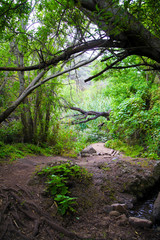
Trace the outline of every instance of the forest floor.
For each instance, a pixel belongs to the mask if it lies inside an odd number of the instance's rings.
[[[77,239],[100,240],[160,240],[160,231],[151,228],[141,228],[131,225],[128,219],[128,214],[127,210],[119,214],[109,213],[111,203],[125,203],[129,209],[136,200],[135,193],[140,190],[136,188],[140,179],[148,177],[157,161],[136,158],[134,159],[120,155],[115,157],[109,154],[94,156],[83,158],[79,157],[74,159],[70,159],[58,156],[49,157],[41,156],[29,156],[9,164],[7,162],[0,165],[0,240],[30,240],[34,239],[41,240],[62,240]],[[87,185],[78,183],[73,185],[71,191],[73,196],[77,197],[78,204],[76,213],[62,217],[57,214],[57,208],[54,201],[44,194],[44,183],[40,181],[35,172],[48,164],[53,164],[56,162],[65,162],[69,159],[74,163],[86,168],[89,172],[93,174],[91,182]]]

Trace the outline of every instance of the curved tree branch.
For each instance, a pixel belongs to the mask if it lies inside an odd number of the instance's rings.
[[[74,70],[78,68],[88,64],[95,60],[96,59],[101,55],[101,52],[94,57],[87,61],[83,61],[83,62],[74,66],[73,67],[60,72],[58,72],[43,80],[41,80],[42,78],[49,69],[44,70],[40,73],[37,76],[28,86],[17,99],[17,100],[12,103],[9,108],[7,108],[4,112],[0,114],[0,123],[4,121],[20,104],[27,96],[37,88],[47,82],[51,79],[55,78],[69,72]]]
[[[123,45],[117,42],[113,43],[109,40],[101,39],[96,39],[98,40],[94,40],[90,41],[77,45],[69,47],[64,50],[60,52],[61,54],[57,53],[58,56],[55,55],[52,59],[49,60],[36,65],[25,67],[0,67],[0,71],[28,71],[35,70],[39,69],[40,70],[50,66],[55,66],[61,61],[65,61],[70,59],[71,55],[84,51],[91,50],[98,48],[98,49],[102,48],[119,47]]]
[[[102,30],[105,32],[107,37],[109,37],[112,42],[117,41],[124,44],[124,47],[121,48],[125,49],[132,50],[134,55],[144,56],[152,59],[159,63],[160,63],[160,39],[153,35],[147,28],[143,26],[143,24],[125,9],[122,6],[118,5],[117,1],[111,0],[110,1],[106,0],[78,0],[80,1],[74,0],[75,4],[78,2],[79,4],[77,6],[86,16]]]
[[[120,62],[124,59],[130,55],[126,54],[126,51],[124,54],[115,61],[108,66],[98,73],[90,77],[83,81],[87,82],[90,81],[95,78],[101,75],[105,72],[110,69],[115,65]]]
[[[73,125],[78,124],[89,122],[89,121],[94,120],[100,117],[103,117],[107,119],[108,121],[109,119],[109,117],[111,110],[110,110],[106,112],[102,112],[90,111],[86,111],[82,109],[77,107],[73,107],[68,105],[67,107],[67,105],[63,105],[64,108],[66,108],[76,111],[80,112],[82,114],[73,115],[69,117],[76,117],[76,119],[71,122]],[[87,117],[89,116],[94,116],[92,117]],[[86,119],[84,120],[81,119]]]

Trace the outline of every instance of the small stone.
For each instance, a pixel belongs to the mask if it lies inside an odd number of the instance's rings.
[[[133,203],[132,202],[128,202],[127,205],[127,206],[128,209],[132,209],[133,207]]]
[[[111,205],[112,209],[121,213],[127,213],[127,209],[125,208],[127,208],[126,204],[124,204],[116,203]]]
[[[152,227],[152,222],[150,220],[137,218],[138,217],[129,217],[129,221],[131,225],[133,225],[137,227],[145,228],[149,228]]]
[[[111,219],[107,216],[108,217],[103,217],[103,220],[107,222]]]
[[[123,214],[119,216],[118,219],[117,224],[120,226],[124,226],[128,223],[128,219],[125,214]]]
[[[87,153],[81,153],[81,157],[90,157],[91,155]]]
[[[117,211],[112,211],[108,214],[111,216],[116,217],[120,216],[120,213]]]

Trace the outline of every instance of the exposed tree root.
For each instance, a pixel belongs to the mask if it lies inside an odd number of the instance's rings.
[[[12,188],[3,188],[0,191],[0,198],[1,202],[0,209],[0,239],[3,240],[11,239],[20,240],[26,240],[41,239],[42,232],[46,240],[54,239],[60,240],[59,235],[63,235],[67,239],[75,239],[73,240],[84,239],[69,231],[63,227],[57,224],[50,215],[39,206],[35,204],[33,196],[26,190],[18,187],[18,189]]]

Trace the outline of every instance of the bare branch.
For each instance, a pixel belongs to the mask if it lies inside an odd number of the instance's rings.
[[[63,107],[69,109],[80,112],[81,114],[72,115],[71,117],[77,117],[75,121],[74,119],[71,123],[74,125],[75,124],[85,123],[88,122],[92,120],[94,120],[100,117],[103,117],[107,119],[108,121],[109,119],[109,117],[111,110],[110,110],[106,112],[102,112],[90,111],[86,111],[80,108],[71,106],[63,105]],[[94,116],[92,117],[87,117],[89,116]],[[81,120],[84,119],[86,120]]]
[[[78,68],[86,65],[92,62],[98,58],[101,54],[100,52],[99,54],[98,54],[93,58],[87,61],[82,61],[82,63],[74,66],[71,68],[65,70],[61,72],[59,72],[55,74],[54,74],[38,83],[36,85],[32,86],[32,91],[42,85],[46,82],[52,79],[60,76],[64,74],[72,71],[78,69]]]
[[[40,63],[36,65],[25,67],[0,67],[0,71],[29,71],[39,69],[44,69],[47,67],[52,66],[56,66],[60,61],[64,61],[70,59],[71,55],[78,53],[82,51],[92,50],[96,48],[100,48],[98,49],[109,47],[120,47],[120,44],[122,47],[122,44],[117,43],[119,42],[114,42],[114,43],[108,40],[100,39],[96,39],[98,40],[94,40],[83,43],[79,45],[72,46],[67,48],[63,51],[61,51],[57,53],[57,57],[56,55],[51,59],[45,62]],[[59,54],[61,55],[58,55]]]
[[[130,55],[125,53],[122,57],[120,57],[115,61],[111,64],[98,73],[90,77],[83,81],[87,82],[90,81],[95,78],[101,75],[105,72],[110,69],[115,65]]]
[[[128,68],[126,69],[131,68],[142,66],[148,66],[153,68],[155,69],[148,69],[148,71],[153,70],[158,70],[158,66],[150,64],[142,63],[144,64],[136,64],[125,66],[124,66],[111,67],[111,69],[125,69]],[[159,68],[160,70],[160,65]]]

